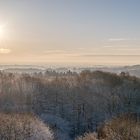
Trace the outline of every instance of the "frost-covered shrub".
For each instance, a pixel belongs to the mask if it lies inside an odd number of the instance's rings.
[[[120,117],[113,119],[109,122],[104,125],[106,126],[104,126],[100,129],[99,130],[98,135],[100,139],[109,140],[139,140],[140,138],[140,125],[139,116],[136,114],[126,114],[128,115],[124,115]]]
[[[97,138],[97,134],[95,133],[88,133],[90,134],[86,133],[85,135],[78,138],[75,140],[99,140]]]
[[[105,126],[101,126],[98,130],[97,135],[96,133],[92,133],[86,134],[85,135],[78,138],[75,140],[139,140],[140,138],[140,125],[139,116],[136,114],[129,114],[116,118],[115,118],[108,122],[103,125]]]
[[[0,140],[53,140],[53,135],[49,128],[45,125],[38,119],[33,115],[31,114],[5,114],[1,113],[0,116]]]

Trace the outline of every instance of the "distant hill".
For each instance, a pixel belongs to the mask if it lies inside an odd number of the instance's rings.
[[[44,70],[36,68],[10,68],[2,70],[5,72],[14,73],[35,73],[44,72]]]
[[[119,74],[122,72],[127,72],[131,75],[133,76],[140,77],[140,65],[126,66],[100,66],[84,67],[54,67],[56,68],[52,67],[51,68],[46,66],[30,65],[0,65],[0,70],[7,72],[14,73],[29,73],[27,74],[36,73],[48,71],[55,71],[59,73],[64,73],[69,71],[70,69],[70,71],[80,73],[80,72],[85,70],[96,71],[98,70],[101,71],[109,72]]]

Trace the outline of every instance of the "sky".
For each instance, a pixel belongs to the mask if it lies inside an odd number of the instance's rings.
[[[131,65],[140,64],[140,2],[139,0],[0,0],[0,64],[52,64],[75,65]]]

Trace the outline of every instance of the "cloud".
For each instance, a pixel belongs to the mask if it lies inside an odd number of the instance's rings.
[[[140,51],[140,47],[139,46],[135,46],[131,47],[133,46],[123,45],[117,45],[119,46],[113,45],[115,46],[111,45],[113,46],[109,45],[102,46],[103,50],[104,48],[107,49],[113,50],[116,51],[120,51],[118,50],[123,51]]]
[[[54,54],[65,54],[67,52],[63,50],[48,50],[43,53],[45,54],[51,55]]]
[[[103,48],[114,48],[116,46],[112,46],[106,45],[108,46],[103,46]]]
[[[129,39],[119,38],[110,38],[109,41],[124,41]]]
[[[85,54],[87,55],[82,55],[80,56],[87,57],[105,57],[103,58],[108,57],[140,57],[140,55],[136,54],[138,55],[125,54],[119,54],[121,55],[117,54],[112,55],[114,54],[98,54],[100,55],[96,54],[98,55],[94,54]]]
[[[109,38],[108,41],[110,42],[123,41],[136,41],[140,39],[132,38]]]
[[[8,54],[12,51],[10,49],[2,48],[0,48],[0,54]]]

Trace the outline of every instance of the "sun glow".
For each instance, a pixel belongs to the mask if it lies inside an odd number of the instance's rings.
[[[5,25],[0,25],[0,54],[8,54],[12,51],[10,49],[6,48],[4,47],[6,47],[5,40]]]
[[[0,48],[0,54],[8,54],[12,51],[10,49],[2,48]]]
[[[4,36],[4,30],[5,26],[4,25],[0,25],[0,38],[1,40]]]

